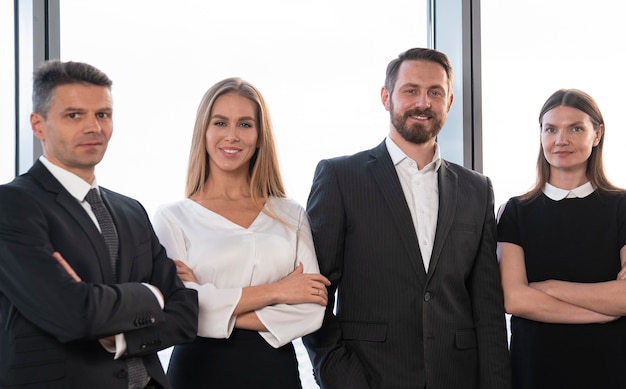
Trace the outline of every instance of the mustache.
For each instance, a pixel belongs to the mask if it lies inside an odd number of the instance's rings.
[[[412,116],[418,116],[422,115],[432,117],[436,116],[433,111],[429,109],[423,110],[418,109],[414,109],[412,110],[406,111],[404,115],[405,117]]]

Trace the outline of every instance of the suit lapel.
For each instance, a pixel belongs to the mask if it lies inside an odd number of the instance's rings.
[[[455,215],[458,190],[458,178],[457,174],[448,168],[448,163],[442,160],[438,175],[439,203],[437,224],[434,243],[429,268],[428,279],[431,278],[439,260],[445,242],[453,222]]]
[[[394,219],[399,232],[398,235],[407,252],[412,263],[421,281],[425,280],[426,274],[418,243],[417,236],[411,216],[410,210],[408,206],[395,168],[385,145],[384,141],[371,151],[371,155],[372,159],[368,163],[371,173],[379,188],[388,207],[390,215]]]
[[[56,201],[76,222],[84,232],[96,255],[103,278],[106,283],[114,283],[114,278],[112,272],[108,251],[104,240],[98,229],[82,206],[61,184],[40,161],[36,161],[28,172],[46,191],[56,194]],[[83,244],[79,240],[76,244]]]

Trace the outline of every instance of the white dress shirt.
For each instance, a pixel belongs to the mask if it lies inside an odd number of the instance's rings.
[[[411,214],[417,237],[425,269],[428,272],[434,241],[438,217],[439,198],[438,191],[438,171],[441,165],[440,149],[435,142],[435,151],[432,161],[420,169],[415,161],[410,158],[387,136],[386,145],[389,153],[394,164]]]

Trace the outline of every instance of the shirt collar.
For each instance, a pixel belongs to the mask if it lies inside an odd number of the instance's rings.
[[[595,190],[590,182],[588,182],[580,186],[571,190],[567,190],[558,188],[548,183],[546,183],[544,187],[543,192],[546,196],[555,201],[559,201],[566,198],[583,198],[588,196],[594,192]]]
[[[72,196],[82,203],[88,191],[92,188],[97,188],[97,183],[95,177],[92,185],[91,185],[78,176],[71,172],[56,165],[50,161],[44,156],[42,155],[39,159],[50,172]]]
[[[396,166],[406,159],[413,160],[407,156],[393,140],[388,136],[385,138],[385,143],[393,163],[395,167]],[[438,171],[441,164],[441,160],[440,149],[437,143],[435,143],[435,150],[432,161],[421,169],[421,170],[432,167],[434,171]]]

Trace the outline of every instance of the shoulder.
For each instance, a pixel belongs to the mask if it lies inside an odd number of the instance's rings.
[[[291,198],[275,197],[268,198],[268,203],[269,207],[277,212],[279,212],[281,216],[285,217],[289,217],[291,219],[299,219],[300,217],[305,211],[303,206]]]
[[[321,160],[318,164],[315,171],[315,180],[322,182],[326,180],[336,180],[340,182],[352,182],[368,176],[372,169],[393,169],[393,163],[384,143],[384,142],[376,147],[368,150],[364,150],[351,155],[342,156]]]
[[[15,195],[21,193],[27,194],[30,192],[32,192],[35,187],[34,182],[29,176],[22,175],[13,179],[11,182],[0,185],[0,195],[7,196]]]
[[[49,194],[29,176],[19,176],[9,183],[0,185],[0,218],[12,223],[17,218],[22,218],[20,215],[33,214],[37,212],[42,212],[46,209],[50,210],[49,205],[53,203],[55,198],[54,194]]]
[[[350,155],[345,155],[321,160],[318,165],[329,165],[340,168],[346,166],[351,166],[365,162],[374,159],[385,157],[390,158],[386,147],[384,141],[372,149],[363,150]]]
[[[187,199],[184,199],[175,201],[162,204],[158,206],[154,214],[154,218],[159,219],[159,218],[166,219],[175,219],[179,218],[183,215],[187,214],[191,212],[190,208],[193,204],[189,203],[193,200]]]
[[[102,196],[106,198],[110,203],[118,205],[124,205],[134,207],[141,206],[138,200],[136,200],[130,197],[117,192],[111,190],[101,186],[99,189]]]
[[[500,206],[497,219],[505,218],[517,218],[519,214],[526,215],[541,215],[554,205],[554,202],[546,201],[542,193],[540,196],[529,200],[523,200],[523,196],[513,196]]]
[[[104,187],[100,187],[100,192],[102,197],[110,206],[112,210],[116,211],[118,216],[122,216],[129,220],[134,220],[143,223],[149,218],[145,209],[141,203],[138,200],[111,190]]]
[[[476,171],[457,164],[446,160],[442,160],[442,168],[457,175],[461,179],[479,182],[489,182],[489,178],[482,173]]]

